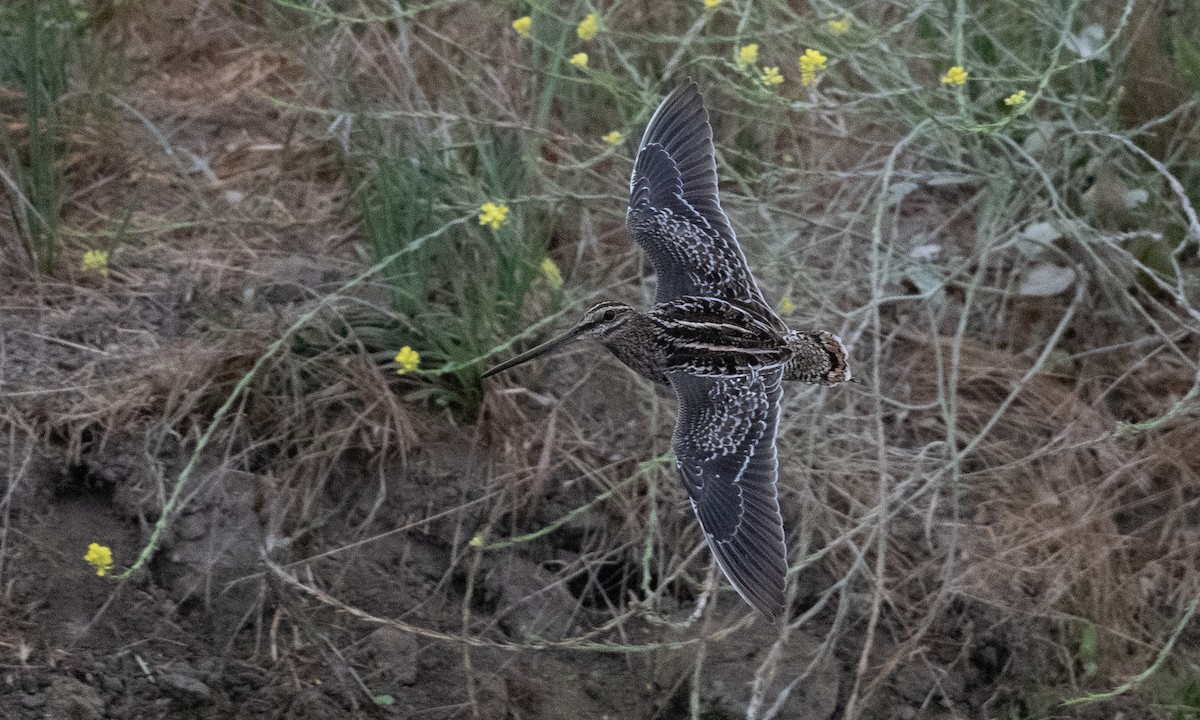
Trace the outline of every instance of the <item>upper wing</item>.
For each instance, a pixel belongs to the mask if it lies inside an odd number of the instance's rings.
[[[740,376],[724,377],[705,377],[679,373],[668,374],[680,402],[673,442],[677,466],[709,545],[722,570],[744,599],[773,620],[782,615],[787,567],[784,534],[776,484],[778,472],[775,439],[780,413],[782,370],[774,369]]]
[[[769,309],[752,275],[729,222],[719,205],[712,129],[701,96],[691,80],[665,98],[649,122],[641,142],[632,175],[627,224],[631,236],[646,251],[657,274],[656,303],[687,295],[712,296],[730,300],[760,304]]]

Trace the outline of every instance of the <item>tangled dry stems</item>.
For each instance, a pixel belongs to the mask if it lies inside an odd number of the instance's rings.
[[[1087,157],[1116,156],[1124,177],[1158,175],[1170,191],[1180,184],[1167,165],[1149,166],[1125,134],[1087,134],[1095,118],[1073,114],[1054,127],[1042,154],[1003,138],[987,144],[918,125],[894,128],[866,110],[886,80],[857,55],[845,55],[847,85],[789,107],[716,75],[717,129],[728,206],[767,285],[790,295],[814,325],[831,325],[853,342],[871,383],[855,392],[793,392],[781,431],[783,491],[798,581],[815,574],[823,586],[795,590],[803,611],[759,670],[758,709],[778,701],[764,695],[788,634],[821,623],[815,662],[848,645],[862,651],[855,697],[863,704],[918,646],[937,644],[936,662],[946,673],[965,669],[973,624],[1024,630],[1012,649],[1070,676],[1077,624],[1097,625],[1113,674],[1149,661],[1199,585],[1200,460],[1190,448],[1199,426],[1192,410],[1149,432],[1119,433],[1119,422],[1159,417],[1196,387],[1194,249],[1173,253],[1173,277],[1131,251],[1131,240],[1161,241],[1161,231],[1133,232],[1109,215],[1088,212],[1077,169]],[[439,434],[469,447],[476,497],[401,526],[426,526],[450,517],[451,563],[429,596],[463,582],[461,613],[448,630],[373,618],[439,642],[528,650],[545,646],[625,652],[703,647],[740,624],[715,632],[706,562],[668,463],[662,461],[671,422],[670,404],[617,371],[574,361],[528,388],[490,389],[475,429],[452,431],[448,414],[408,401],[421,381],[394,380],[372,355],[372,340],[355,334],[355,311],[381,304],[371,292],[340,291],[296,302],[284,319],[150,350],[125,370],[80,382],[77,405],[15,403],[5,421],[44,438],[60,433],[75,460],[110,434],[153,423],[171,429],[187,445],[208,428],[230,467],[269,479],[273,498],[262,523],[291,538],[330,515],[329,482],[351,460],[374,479],[354,544],[311,549],[323,557],[377,542],[391,473],[406,473]],[[206,59],[233,52],[215,86],[244,88],[222,102],[240,104],[253,87],[285,104],[297,133],[285,150],[295,175],[245,150],[209,167],[230,187],[287,184],[320,201],[312,222],[345,229],[342,182],[331,156],[346,139],[334,122],[363,95],[376,97],[375,112],[447,143],[462,125],[501,127],[537,136],[544,183],[520,200],[559,216],[553,247],[576,285],[645,297],[637,261],[620,233],[624,163],[618,155],[597,160],[588,139],[636,117],[611,106],[596,119],[556,118],[539,125],[530,77],[538,72],[514,37],[496,54],[478,51],[504,18],[481,5],[420,15],[396,35],[384,24],[334,25],[328,43],[287,54],[267,32],[268,51],[201,42],[188,52],[198,63],[179,97],[157,99],[192,113],[209,92]],[[550,563],[546,593],[571,586],[573,634],[551,641],[509,640],[501,627],[509,608],[482,619],[474,602],[495,555],[525,544],[545,556],[585,506],[591,510],[570,558]],[[309,227],[284,205],[250,208],[246,224],[222,218],[211,189],[160,159],[156,172],[183,177],[179,201],[155,208],[159,227],[186,219],[253,250],[195,260],[213,271],[215,287],[243,288],[242,263]],[[1067,230],[1050,256],[1081,273],[1071,291],[1054,298],[1017,297],[1014,289],[1033,261],[1016,250],[1024,226],[1048,216]],[[362,618],[374,615],[324,589],[318,561],[305,581],[267,556],[263,567],[285,587]],[[246,384],[247,373],[314,302],[328,307],[301,329],[313,352],[277,352]],[[910,250],[935,240],[944,258],[936,289],[914,288]],[[625,639],[627,629],[669,621],[690,638],[639,643]],[[247,25],[218,3],[189,19],[189,26],[211,28]],[[1166,192],[1163,207],[1195,224],[1187,193]],[[615,104],[633,106],[648,87],[612,89]],[[526,313],[541,317],[550,305],[532,297]],[[559,101],[574,103],[580,90],[566,84]],[[637,27],[637,19],[616,15],[610,25]],[[211,425],[231,396],[235,412]],[[685,28],[683,16],[662,18],[665,27]],[[587,398],[608,389],[606,410]],[[807,119],[802,131],[790,128],[797,110]],[[685,43],[720,43],[681,32]]]

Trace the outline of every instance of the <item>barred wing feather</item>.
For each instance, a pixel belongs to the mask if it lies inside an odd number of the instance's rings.
[[[689,81],[665,98],[649,122],[641,142],[631,180],[631,193],[626,223],[633,239],[644,249],[656,271],[658,285],[655,301],[659,303],[683,296],[710,296],[747,304],[756,304],[772,313],[752,275],[728,219],[719,204],[713,135],[707,112],[695,84]]]
[[[782,370],[772,369],[738,376],[706,377],[676,372],[668,375],[680,403],[673,443],[678,468],[707,541],[724,574],[747,601],[773,620],[783,613],[787,563],[782,520],[777,493],[778,468],[775,441],[780,412]]]

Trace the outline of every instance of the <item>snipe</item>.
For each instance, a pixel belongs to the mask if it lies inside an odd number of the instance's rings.
[[[778,463],[775,444],[783,380],[831,385],[852,379],[846,351],[840,339],[829,332],[799,332],[789,329],[764,299],[719,202],[712,131],[702,97],[690,80],[663,101],[646,127],[634,166],[627,220],[628,232],[647,254],[658,276],[655,303],[645,314],[620,302],[602,302],[592,307],[572,330],[487,371],[484,378],[555,350],[579,338],[595,338],[627,366],[655,382],[673,388],[679,403],[673,441],[677,467],[711,550],[724,574],[745,600],[773,620],[783,614],[786,573],[786,548],[777,490]]]

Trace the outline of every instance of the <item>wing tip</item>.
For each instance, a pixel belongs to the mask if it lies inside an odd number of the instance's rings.
[[[669,97],[686,94],[692,94],[697,96],[703,101],[703,94],[700,92],[698,84],[691,76],[685,76],[682,82],[676,86],[668,96]]]
[[[766,582],[761,578],[754,578],[744,562],[733,564],[734,555],[718,544],[710,538],[706,538],[715,561],[724,575],[742,599],[761,613],[769,621],[776,624],[784,614],[786,603],[785,598],[786,576],[787,570],[785,556],[771,558],[781,566],[781,572],[768,579],[775,582]]]
[[[698,113],[702,122],[700,124],[707,129],[707,135],[711,143],[711,123],[706,103],[697,83],[688,75],[682,83],[677,86],[662,99],[646,126],[639,148],[643,148],[650,144],[665,139],[657,137],[664,126],[670,126],[679,114],[680,109],[689,106],[694,106],[694,112]]]
[[[769,622],[777,625],[784,614],[785,607],[785,603],[782,597],[765,600],[756,601],[749,598],[745,595],[741,597],[752,606]]]

